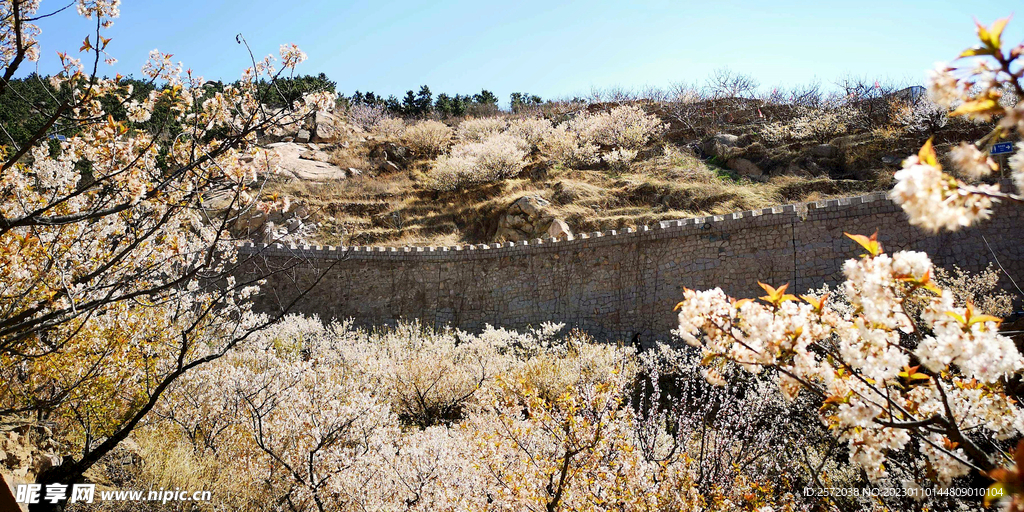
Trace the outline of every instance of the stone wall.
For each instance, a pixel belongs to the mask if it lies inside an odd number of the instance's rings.
[[[249,273],[276,271],[257,299],[257,308],[270,312],[294,301],[301,290],[320,280],[291,310],[324,318],[353,318],[357,324],[372,325],[416,318],[429,325],[452,325],[467,330],[478,330],[485,324],[515,328],[556,320],[608,340],[627,339],[639,331],[645,342],[667,338],[675,323],[672,308],[680,300],[682,287],[701,289],[718,286],[734,297],[759,295],[758,279],[774,285],[791,282],[791,291],[800,292],[841,281],[841,263],[860,252],[842,232],[870,234],[877,230],[884,249],[890,252],[907,249],[927,251],[938,265],[978,270],[997,259],[1016,281],[1024,285],[1024,227],[1021,207],[1001,207],[993,218],[977,227],[953,233],[930,234],[908,224],[902,211],[881,192],[858,197],[667,222],[633,231],[580,234],[571,239],[549,239],[515,243],[429,248],[243,246]]]

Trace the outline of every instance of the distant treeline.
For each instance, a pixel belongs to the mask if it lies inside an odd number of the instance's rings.
[[[335,82],[322,73],[280,79],[274,82],[261,81],[258,89],[264,103],[273,106],[290,105],[307,93],[328,92],[337,95],[339,106],[364,105],[378,107],[395,116],[407,117],[485,115],[497,113],[499,98],[493,93],[485,89],[476,94],[439,94],[435,97],[429,87],[423,84],[417,93],[410,89],[403,98],[358,91],[349,96],[337,93]],[[70,99],[69,91],[53,89],[47,77],[33,73],[23,78],[11,79],[9,86],[11,92],[0,105],[0,146],[13,144],[20,147],[45,125],[47,119],[45,113],[56,111],[61,103]],[[169,107],[158,103],[151,119],[135,127],[148,131],[174,136],[181,132],[181,126],[175,126]],[[144,101],[153,90],[162,89],[167,86],[129,77],[121,78],[122,86],[132,86],[131,100]],[[510,95],[510,108],[514,113],[528,107],[542,104],[542,99],[536,95],[517,92]],[[125,107],[109,97],[104,102],[104,109],[117,120],[126,120],[127,113]],[[202,100],[224,90],[225,82],[211,81],[206,84]],[[74,135],[73,130],[63,127],[58,119],[48,135]]]
[[[493,92],[483,89],[480,93],[469,95],[440,93],[435,98],[427,85],[422,85],[417,93],[410,89],[400,101],[396,96],[383,97],[372,92],[363,93],[357,90],[352,96],[339,96],[340,101],[353,105],[358,104],[382,107],[393,115],[407,117],[420,117],[436,114],[443,116],[462,116],[468,114],[487,114],[497,111],[499,99]],[[516,92],[510,95],[510,107],[513,112],[518,112],[527,107],[541,104],[542,100],[538,95]]]

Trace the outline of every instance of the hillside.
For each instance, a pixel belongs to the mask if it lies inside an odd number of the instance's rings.
[[[563,231],[588,232],[649,224],[661,220],[722,213],[887,190],[902,159],[932,135],[940,151],[951,142],[984,132],[986,127],[949,118],[912,88],[870,100],[820,107],[734,98],[704,99],[700,101],[548,104],[520,114],[498,113],[489,117],[430,120],[382,118],[362,124],[358,108],[308,119],[305,127],[264,139],[282,155],[282,173],[269,177],[264,190],[269,197],[289,197],[295,205],[291,213],[278,214],[269,232],[261,219],[249,224],[256,241],[304,241],[327,245],[441,245],[488,242],[547,236]],[[480,145],[490,138],[514,132],[523,147],[522,158],[507,155],[497,175],[438,185],[438,166],[451,166],[452,155],[475,143],[473,151],[496,151]],[[557,218],[560,229],[547,232]]]

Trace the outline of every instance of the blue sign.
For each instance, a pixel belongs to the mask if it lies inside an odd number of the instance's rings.
[[[1005,154],[1013,152],[1013,142],[1001,142],[993,145],[990,151],[990,154],[995,155]]]

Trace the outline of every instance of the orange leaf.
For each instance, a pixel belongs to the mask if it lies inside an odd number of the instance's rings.
[[[777,307],[787,301],[796,300],[796,296],[789,294],[785,294],[785,291],[788,287],[788,282],[777,289],[767,284],[758,281],[758,284],[765,290],[768,295],[759,298],[766,302],[774,305]]]
[[[927,165],[941,169],[941,166],[938,161],[936,153],[934,149],[933,140],[934,137],[930,137],[919,151],[918,156],[921,162]]]
[[[877,256],[883,252],[881,245],[877,239],[877,230],[870,238],[862,235],[855,235],[844,232],[844,235],[858,243],[861,246],[868,251],[871,256]]]
[[[1004,112],[1004,108],[999,104],[998,97],[990,95],[989,96],[976,98],[965,102],[958,107],[948,115],[952,116],[979,114],[996,115]]]
[[[811,305],[813,309],[817,312],[821,312],[827,299],[829,294],[825,293],[819,298],[807,295],[801,295],[801,298],[806,302]]]
[[[946,311],[946,315],[951,317],[958,321],[960,323],[964,325],[966,325],[967,322],[964,317],[956,313],[951,311]]]
[[[978,37],[981,42],[988,48],[998,51],[1001,46],[1001,35],[1010,18],[1008,17],[996,21],[988,28],[976,21]]]
[[[994,55],[996,52],[988,48],[982,47],[979,46],[965,50],[957,57],[962,58],[980,56],[985,56]]]

